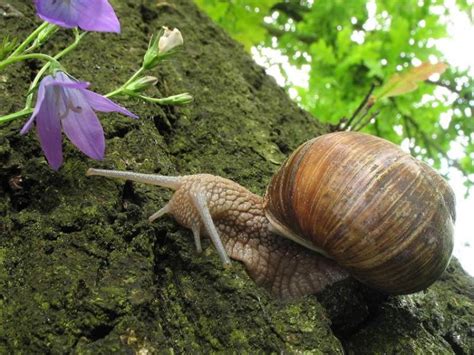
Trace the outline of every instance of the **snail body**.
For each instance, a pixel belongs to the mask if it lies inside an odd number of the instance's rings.
[[[173,188],[176,192],[166,206],[150,217],[150,222],[166,213],[172,214],[179,223],[192,230],[197,251],[201,251],[200,235],[204,234],[209,236],[224,264],[230,264],[229,257],[243,262],[250,275],[254,280],[282,298],[296,297],[317,292],[350,274],[369,286],[390,294],[402,294],[416,292],[429,286],[442,274],[450,259],[453,247],[454,195],[448,184],[430,167],[412,157],[393,144],[383,139],[356,132],[339,132],[320,136],[301,145],[287,160],[271,180],[264,198],[257,196],[233,181],[207,174],[172,177],[95,169],[89,169],[88,174],[126,179]]]

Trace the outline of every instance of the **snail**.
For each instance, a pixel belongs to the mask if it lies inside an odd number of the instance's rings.
[[[455,218],[455,202],[453,192],[445,180],[426,164],[414,158],[386,140],[359,132],[337,132],[320,136],[306,142],[296,149],[273,177],[263,198],[232,181],[221,177],[205,174],[172,177],[113,170],[89,169],[87,174],[124,179],[171,188],[176,190],[169,202],[149,218],[151,222],[167,213],[173,215],[176,221],[192,231],[197,252],[202,252],[201,235],[207,234],[224,265],[228,265],[231,258],[242,262],[251,278],[280,298],[287,299],[320,292],[326,287],[351,275],[368,286],[389,294],[407,294],[426,289],[440,276],[449,263],[453,247],[453,226]]]

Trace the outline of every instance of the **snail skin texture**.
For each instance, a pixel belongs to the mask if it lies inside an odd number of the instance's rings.
[[[404,152],[397,146],[381,138],[355,132],[338,132],[320,136],[305,143],[296,149],[271,180],[264,198],[254,194],[231,180],[207,174],[172,177],[121,171],[89,169],[87,174],[118,178],[172,188],[175,192],[168,204],[150,217],[150,222],[165,214],[170,214],[182,225],[192,230],[197,251],[201,252],[201,235],[208,235],[224,264],[229,264],[231,259],[241,261],[252,278],[280,298],[287,299],[319,292],[327,286],[350,275],[371,287],[390,294],[407,294],[425,289],[437,279],[448,265],[453,250],[453,224],[455,219],[454,194],[446,181],[427,165]]]

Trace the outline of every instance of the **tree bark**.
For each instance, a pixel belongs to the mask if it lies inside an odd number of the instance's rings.
[[[169,199],[170,192],[160,188],[84,176],[88,167],[112,168],[171,175],[207,172],[233,179],[256,193],[263,194],[267,183],[278,166],[293,149],[308,138],[324,133],[326,128],[297,106],[262,68],[256,65],[242,47],[222,31],[189,0],[163,1],[111,1],[121,21],[121,35],[89,33],[77,50],[62,61],[68,71],[78,79],[90,81],[92,90],[104,94],[122,83],[137,69],[151,34],[164,25],[180,28],[186,43],[180,53],[151,73],[160,79],[154,94],[165,96],[187,91],[196,98],[191,105],[183,107],[160,107],[138,100],[120,101],[141,118],[136,120],[114,114],[100,114],[107,139],[106,159],[101,162],[91,161],[64,139],[65,164],[58,172],[52,171],[45,161],[34,133],[18,135],[24,119],[0,126],[0,233],[0,353],[59,353],[68,352],[93,353],[130,352],[153,353],[235,351],[342,353],[449,353],[468,354],[474,352],[474,283],[454,259],[441,279],[427,290],[410,296],[388,297],[375,292],[352,280],[339,283],[319,295],[288,303],[282,303],[271,298],[266,291],[256,286],[237,262],[228,270],[223,268],[212,246],[205,242],[203,255],[196,254],[191,233],[166,217],[150,225],[146,219]],[[21,109],[28,84],[38,67],[36,62],[13,65],[0,74],[0,115]],[[0,2],[1,8],[12,7],[19,11],[0,14],[1,34],[22,38],[38,24],[30,1],[8,0]],[[60,31],[46,47],[53,54],[71,38],[69,32]]]

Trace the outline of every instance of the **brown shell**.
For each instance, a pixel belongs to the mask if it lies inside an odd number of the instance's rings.
[[[404,152],[397,146],[383,139],[365,134],[353,132],[338,132],[321,136],[304,143],[291,155],[269,185],[265,199],[266,214],[274,227],[284,234],[310,241],[314,248],[318,249],[350,271],[353,276],[372,287],[393,294],[411,293],[424,289],[434,282],[445,269],[450,259],[453,247],[453,225],[455,217],[454,195],[448,184],[433,169]]]

